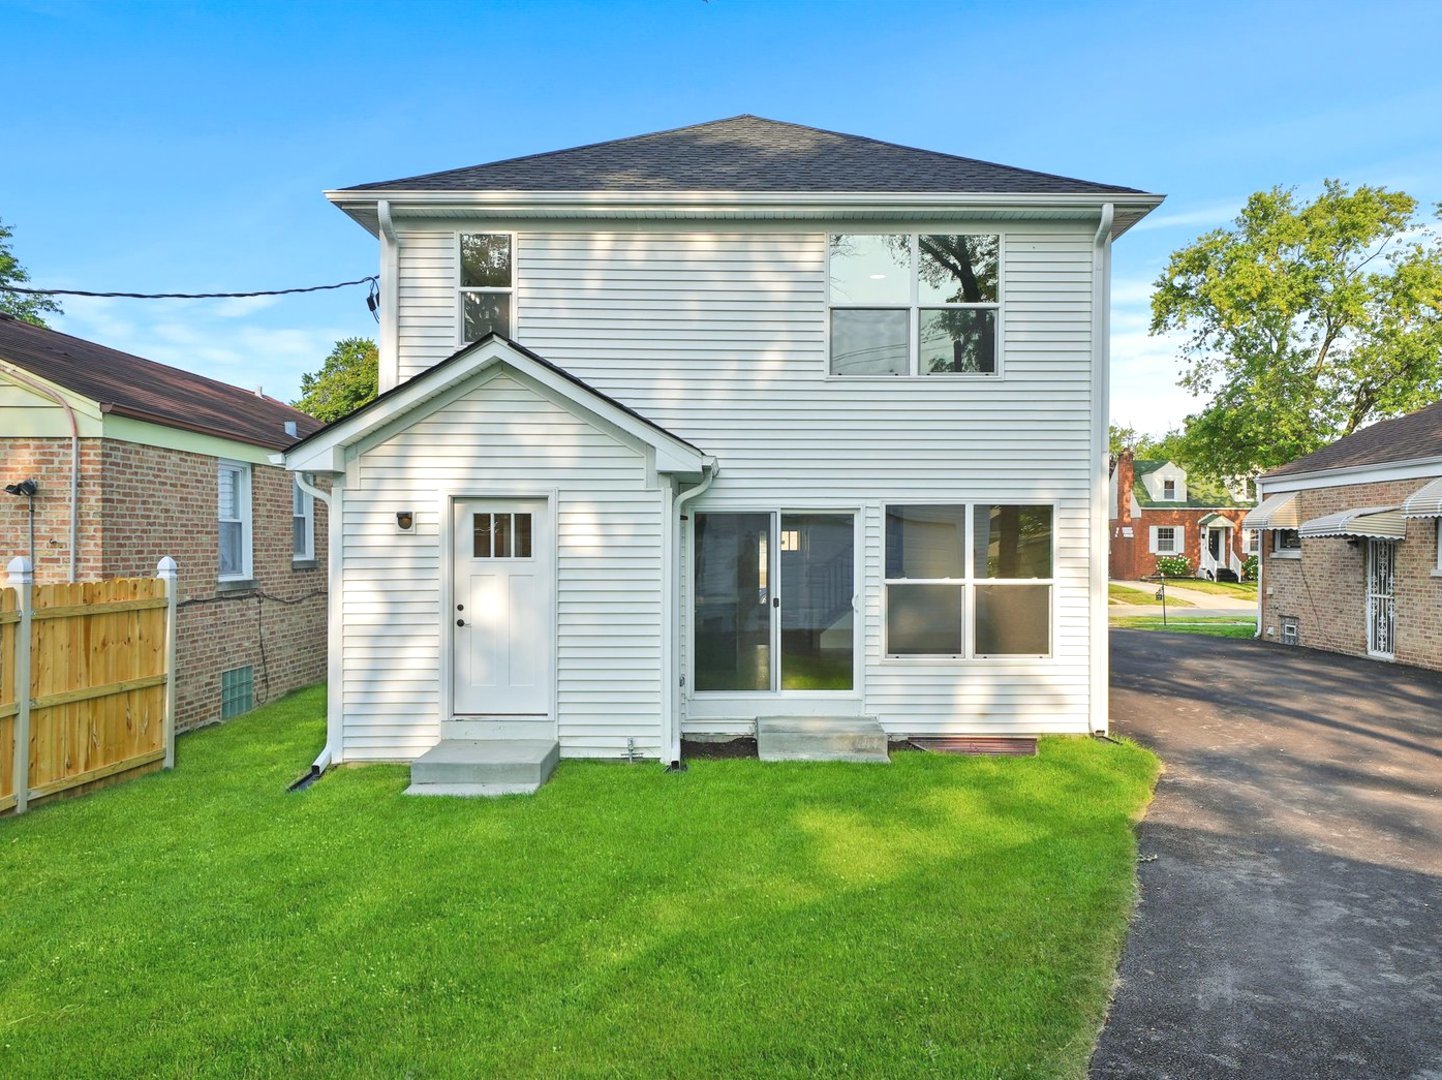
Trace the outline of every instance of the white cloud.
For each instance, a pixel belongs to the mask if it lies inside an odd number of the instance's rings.
[[[1111,345],[1111,417],[1113,422],[1133,426],[1144,432],[1158,435],[1181,425],[1186,415],[1197,411],[1202,402],[1176,384],[1182,368],[1178,359],[1179,339],[1170,335],[1150,336],[1146,331],[1146,324],[1133,313],[1130,317],[1115,317]]]
[[[1218,226],[1231,222],[1245,204],[1246,196],[1170,213],[1166,212],[1150,215],[1134,226],[1132,231],[1137,232],[1186,227],[1190,228]]]

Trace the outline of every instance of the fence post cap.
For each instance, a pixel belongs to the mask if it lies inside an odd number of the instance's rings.
[[[31,583],[33,575],[31,562],[27,556],[16,556],[8,563],[7,570],[11,584],[26,584]]]
[[[157,565],[157,576],[164,578],[174,578],[177,574],[177,563],[172,557],[167,555],[161,558]]]

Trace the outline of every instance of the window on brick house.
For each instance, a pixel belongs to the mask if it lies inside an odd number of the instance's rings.
[[[251,473],[250,464],[222,461],[218,468],[218,496],[219,580],[244,580],[252,577]]]
[[[293,544],[293,561],[298,562],[314,560],[314,497],[302,489],[297,478],[293,482],[293,506],[292,510],[293,528],[292,534]]]

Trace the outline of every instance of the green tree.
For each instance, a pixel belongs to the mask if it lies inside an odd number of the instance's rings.
[[[292,403],[297,408],[322,421],[329,422],[342,418],[377,397],[378,355],[376,343],[368,338],[353,337],[337,341],[318,372],[302,374],[300,398]]]
[[[1187,419],[1185,443],[1191,462],[1213,476],[1247,477],[1305,455],[1371,421],[1410,412],[1442,397],[1442,243],[1418,218],[1416,200],[1404,193],[1328,180],[1320,197],[1301,205],[1292,190],[1278,188],[1253,194],[1231,228],[1216,229],[1173,254],[1153,293],[1151,333],[1184,332],[1182,386],[1210,402]]]
[[[62,308],[56,300],[47,296],[35,296],[5,291],[4,285],[22,286],[30,280],[29,274],[12,253],[9,242],[14,232],[0,220],[0,311],[10,314],[21,320],[43,327],[48,325],[42,317],[43,313],[62,314]]]

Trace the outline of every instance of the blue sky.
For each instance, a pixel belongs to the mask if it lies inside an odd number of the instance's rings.
[[[6,105],[0,147],[0,218],[18,231],[13,246],[38,285],[126,291],[237,291],[347,280],[376,271],[375,241],[322,199],[321,190],[618,137],[746,112],[1168,194],[1167,204],[1115,248],[1114,418],[1157,432],[1177,423],[1195,402],[1176,386],[1175,343],[1145,335],[1148,290],[1170,251],[1232,216],[1250,191],[1280,183],[1312,193],[1326,176],[1403,188],[1430,205],[1442,200],[1442,21],[1437,4],[1231,3],[1181,4],[765,3],[745,0],[561,3],[0,3]],[[273,301],[67,301],[61,329],[289,399],[339,336],[375,333],[361,289]]]

